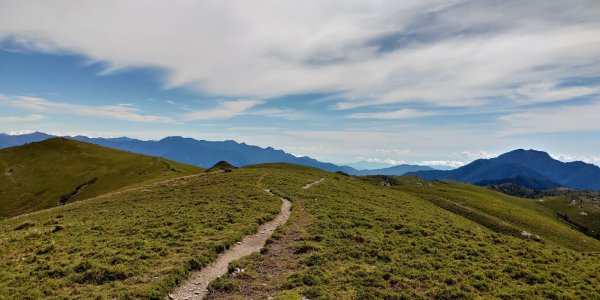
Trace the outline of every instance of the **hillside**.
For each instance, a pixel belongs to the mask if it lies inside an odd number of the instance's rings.
[[[559,189],[558,190],[548,191],[542,194],[536,203],[550,209],[562,220],[570,224],[579,230],[595,238],[600,239],[600,192]]]
[[[449,181],[425,181],[417,177],[408,176],[393,178],[388,177],[383,178],[375,176],[367,179],[373,184],[384,180],[389,183],[391,188],[416,196],[429,201],[439,207],[469,219],[492,230],[521,238],[523,231],[536,235],[543,236],[545,240],[550,240],[561,245],[578,250],[586,250],[586,243],[581,243],[581,235],[568,224],[562,221],[555,211],[542,206],[532,200],[514,197],[477,186]]]
[[[510,181],[516,178],[528,178],[528,182],[535,184],[542,182],[550,185],[557,184],[563,187],[582,189],[600,190],[600,167],[579,161],[565,163],[554,159],[544,152],[533,150],[526,150],[518,149],[491,159],[480,159],[454,170],[444,171],[424,171],[409,173],[425,179],[450,179],[465,182],[476,183],[484,181]],[[535,190],[535,186],[524,186]]]
[[[188,271],[205,265],[244,235],[254,231],[259,224],[273,217],[280,204],[279,198],[266,193],[265,188],[292,201],[292,215],[287,224],[278,230],[264,250],[233,263],[230,270],[246,270],[241,276],[235,272],[211,283],[212,299],[259,298],[269,296],[286,299],[351,299],[452,298],[593,298],[600,295],[599,259],[600,241],[589,238],[540,210],[517,205],[514,198],[470,185],[447,186],[443,183],[430,186],[415,177],[383,189],[377,181],[371,182],[305,167],[281,164],[269,164],[242,168],[229,172],[215,172],[159,183],[133,190],[69,204],[58,208],[0,221],[0,231],[5,238],[0,240],[0,295],[23,295],[30,298],[128,298],[161,299],[183,279]],[[455,195],[470,207],[490,200],[494,204],[508,203],[507,208],[499,213],[487,211],[496,221],[520,232],[525,230],[541,238],[527,238],[488,224],[457,211],[448,210],[432,202],[432,197],[443,198]]]
[[[203,266],[244,236],[255,231],[258,225],[272,218],[279,211],[280,199],[267,194],[256,184],[263,172],[247,173],[235,172],[225,173],[215,172],[182,177],[78,202],[9,219],[0,222],[0,299],[11,299],[16,295],[21,299],[161,299],[185,277],[189,270]]]
[[[0,183],[0,218],[4,218],[64,204],[89,198],[130,186],[201,172],[200,168],[185,165],[164,159],[115,150],[95,145],[62,138],[53,138],[42,141],[0,150],[0,170],[2,171]]]
[[[560,187],[560,184],[542,178],[515,176],[516,177],[507,178],[496,180],[486,180],[475,182],[475,185],[486,187],[490,189],[495,190],[502,191],[503,189],[507,189],[505,192],[506,194],[518,196],[518,189],[524,189],[529,190],[533,192],[538,191],[543,191],[555,189]],[[513,194],[509,191],[512,189],[516,189],[515,194]]]
[[[231,267],[247,270],[239,276],[234,273],[211,284],[213,293],[209,299],[246,299],[270,296],[276,299],[427,299],[497,298],[510,299],[546,298],[555,299],[593,298],[600,295],[600,279],[597,272],[600,242],[585,236],[562,223],[532,210],[511,206],[512,213],[531,217],[549,227],[542,232],[532,227],[532,234],[540,235],[540,241],[510,234],[484,225],[436,205],[410,190],[422,187],[417,180],[410,185],[383,188],[357,179],[296,167],[271,165],[252,167],[258,170],[270,170],[263,183],[276,187],[276,193],[287,196],[294,201],[295,209],[290,219],[261,254],[254,254],[235,263]],[[475,187],[477,191],[500,203],[508,196]],[[318,178],[325,179],[307,190],[297,188]],[[524,230],[522,224],[508,217],[503,222]],[[571,240],[565,242],[551,236],[565,233]],[[440,197],[446,196],[446,192],[434,191]]]

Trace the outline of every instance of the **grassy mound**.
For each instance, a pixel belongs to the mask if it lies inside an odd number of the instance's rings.
[[[82,142],[60,138],[56,138],[17,147],[0,150],[0,210],[0,219],[93,197],[123,188],[200,172],[203,169],[174,162],[161,158],[147,156],[116,150]]]
[[[218,171],[226,172],[230,172],[235,169],[237,169],[238,168],[225,161],[220,161],[214,165],[210,168],[205,171],[208,172],[220,172]]]

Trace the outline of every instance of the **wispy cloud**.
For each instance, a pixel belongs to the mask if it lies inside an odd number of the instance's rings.
[[[433,112],[426,112],[413,109],[405,108],[407,109],[402,109],[386,112],[362,113],[358,113],[352,114],[348,116],[349,118],[362,119],[399,119],[414,118],[433,115]]]
[[[5,101],[13,106],[32,111],[41,112],[47,112],[85,116],[119,120],[137,122],[173,123],[176,121],[171,118],[163,116],[142,114],[136,107],[129,105],[101,105],[97,106],[89,105],[84,105],[50,101],[44,98],[25,96],[15,96],[13,97],[3,96],[0,101]]]
[[[560,87],[557,82],[541,82],[537,83],[527,84],[520,86],[510,98],[518,102],[532,103],[549,102],[563,100],[568,100],[580,97],[595,95],[600,93],[600,86],[574,86]]]
[[[218,119],[228,119],[246,113],[250,109],[264,102],[263,101],[257,100],[236,100],[234,101],[227,101],[223,102],[216,108],[204,110],[197,110],[183,115],[183,119],[187,121],[207,120]]]
[[[46,117],[45,116],[37,114],[29,114],[31,115],[19,116],[0,116],[0,122],[33,122],[37,121],[42,120]]]
[[[183,115],[183,119],[186,121],[211,120],[228,119],[238,116],[258,116],[270,118],[277,118],[291,120],[299,120],[307,118],[305,114],[288,108],[254,108],[266,102],[262,100],[235,100],[233,101],[223,101],[215,108],[200,110],[195,110]]]
[[[475,151],[477,152],[469,151],[464,151],[460,154],[463,156],[470,159],[487,159],[495,157],[499,156],[498,155],[497,153],[494,153],[486,151]]]
[[[291,109],[271,108],[262,109],[249,111],[244,114],[249,115],[260,116],[272,118],[277,118],[291,120],[300,120],[308,118],[304,113],[296,111]]]
[[[504,135],[508,135],[534,133],[545,133],[568,132],[600,130],[600,100],[588,104],[578,105],[565,105],[557,107],[542,108],[509,114],[500,117],[500,120],[504,122],[506,127],[500,132]]]

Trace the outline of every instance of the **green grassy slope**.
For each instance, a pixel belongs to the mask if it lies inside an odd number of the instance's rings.
[[[600,240],[600,193],[587,191],[570,191],[562,195],[546,197],[536,201],[536,203],[547,208],[552,210],[558,216],[566,222],[571,224],[585,233]]]
[[[242,168],[229,173],[217,172],[173,180],[0,221],[0,299],[18,295],[22,298],[162,299],[191,268],[202,266],[214,258],[217,252],[257,229],[258,224],[273,217],[279,211],[280,199],[263,192],[267,187],[278,195],[288,197],[294,204],[290,222],[299,222],[281,227],[276,236],[285,236],[292,228],[298,236],[280,239],[295,251],[290,255],[276,258],[282,265],[273,281],[277,293],[269,295],[298,299],[302,296],[312,299],[504,298],[591,299],[600,297],[600,241],[591,238],[546,215],[547,209],[532,202],[537,211],[510,203],[517,198],[506,198],[509,211],[479,208],[475,204],[497,197],[496,193],[485,194],[469,186],[425,185],[419,181],[409,181],[396,186],[380,187],[364,180],[304,167],[281,164],[269,164]],[[226,277],[211,286],[220,289],[224,298],[243,299],[242,282],[275,275],[253,267],[265,255],[254,255],[235,263],[248,271],[242,276]],[[541,236],[541,241],[526,239],[490,225],[496,222],[520,231],[532,220],[547,228],[543,231],[530,231]],[[440,207],[429,195],[460,202],[478,217]],[[301,187],[320,178],[326,179],[306,190]],[[565,234],[565,242],[551,238],[551,234]]]
[[[176,179],[118,193],[77,202],[56,208],[0,221],[0,299],[162,299],[190,269],[200,267],[215,258],[216,254],[257,229],[259,224],[271,218],[279,212],[281,201],[277,197],[268,195],[258,183],[263,172],[234,171],[229,173],[214,173]]]
[[[161,158],[146,156],[107,148],[82,142],[59,138],[0,150],[0,219],[25,213],[56,206],[64,202],[72,202],[96,196],[140,183],[147,183],[200,172],[203,169],[174,162]]]
[[[437,206],[467,218],[497,232],[520,237],[523,231],[540,236],[544,242],[552,242],[575,250],[588,251],[599,250],[597,241],[585,236],[564,222],[558,219],[554,211],[540,205],[532,200],[509,196],[501,193],[477,186],[449,181],[427,181],[414,177],[405,176],[385,179],[392,184],[391,188],[428,200]],[[374,183],[381,181],[379,177],[374,176],[366,179]]]
[[[597,271],[600,266],[600,242],[575,231],[569,233],[567,225],[557,222],[548,222],[543,225],[553,227],[542,233],[542,242],[515,236],[491,229],[463,216],[441,208],[411,191],[406,192],[397,187],[378,187],[359,179],[298,167],[265,165],[253,168],[269,171],[263,182],[277,193],[286,195],[296,203],[302,203],[311,216],[312,223],[306,227],[301,238],[287,239],[296,250],[293,258],[295,262],[290,272],[271,281],[278,291],[275,296],[297,300],[302,296],[312,299],[395,299],[432,298],[436,299],[485,298],[521,299],[526,298],[575,299],[600,297],[600,275]],[[246,281],[259,281],[263,270],[254,268],[261,256],[253,256],[235,263],[239,267],[248,269],[244,276],[224,278],[212,287],[219,290],[216,299],[242,299],[247,290],[235,289]],[[575,247],[549,239],[546,234],[568,232]],[[303,184],[324,176],[325,181],[306,190],[300,188]],[[512,207],[512,214],[524,214],[527,221],[533,213]],[[433,189],[441,198],[452,193]],[[244,285],[244,289],[263,289],[258,285]],[[467,190],[458,198],[471,197],[472,191]],[[544,214],[534,216],[546,222]],[[586,249],[577,252],[571,248]]]

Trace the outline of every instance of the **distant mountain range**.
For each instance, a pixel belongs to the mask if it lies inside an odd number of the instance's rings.
[[[407,165],[400,165],[381,169],[369,170],[359,170],[346,166],[341,166],[316,160],[309,157],[298,157],[280,150],[274,149],[270,147],[264,148],[231,141],[208,141],[176,136],[169,137],[156,141],[145,141],[126,137],[114,138],[91,138],[83,136],[68,137],[69,138],[116,149],[165,158],[182,163],[208,168],[220,161],[226,161],[237,167],[255,164],[277,162],[297,164],[314,167],[331,172],[340,171],[352,175],[370,175],[374,174],[389,175],[402,175],[408,172],[413,172],[425,170],[435,170],[427,166]],[[0,149],[44,140],[55,136],[38,132],[29,134],[15,135],[0,134]]]
[[[505,182],[516,183],[525,187],[537,190],[550,189],[558,187],[563,187],[581,189],[600,190],[600,167],[579,161],[565,163],[554,159],[547,153],[542,151],[518,149],[491,159],[480,159],[454,170],[444,171],[437,170],[413,172],[408,174],[418,176],[425,179],[449,179],[481,185],[498,184]]]

